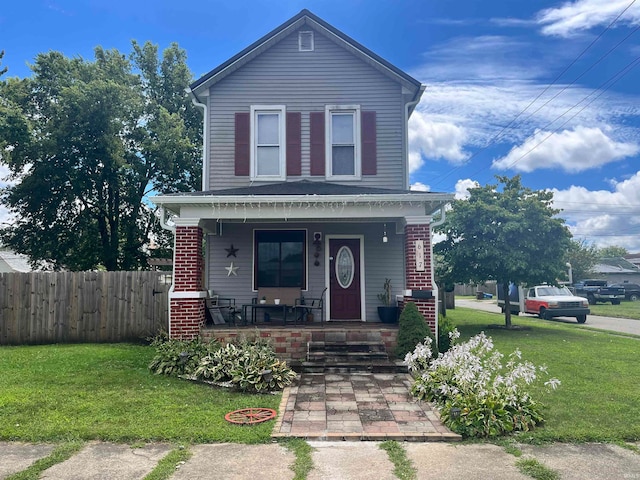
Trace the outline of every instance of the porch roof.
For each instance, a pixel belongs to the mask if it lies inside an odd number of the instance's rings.
[[[279,220],[345,218],[387,218],[430,215],[454,199],[454,195],[446,193],[425,192],[345,185],[316,181],[303,180],[211,191],[170,194],[150,198],[157,205],[183,219],[252,220]]]

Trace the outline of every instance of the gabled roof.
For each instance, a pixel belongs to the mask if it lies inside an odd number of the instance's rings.
[[[415,90],[415,97],[420,94],[421,83],[417,80],[393,65],[331,25],[304,8],[300,13],[285,22],[228,60],[212,70],[190,85],[190,89],[194,95],[199,96],[212,85],[242,66],[295,30],[304,25],[324,33],[330,38],[383,73],[393,78],[408,88]]]
[[[604,258],[599,260],[598,264],[594,267],[594,271],[598,273],[633,273],[637,274],[640,273],[640,268],[637,266],[621,257],[616,257],[614,258]]]
[[[20,272],[25,273],[33,270],[29,264],[28,257],[9,250],[0,249],[0,272]]]

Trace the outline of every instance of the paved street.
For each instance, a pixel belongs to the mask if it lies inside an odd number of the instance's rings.
[[[577,324],[575,318],[569,317],[561,317],[551,320],[539,320],[542,322],[559,322],[573,324],[580,328],[587,327],[636,335],[640,335],[640,320],[600,316],[592,315],[588,315],[587,322],[583,325]],[[470,308],[495,313],[502,315],[500,309],[497,305],[495,299],[480,300],[470,299],[460,299],[456,298],[455,303],[458,307]],[[536,319],[534,315],[520,314],[524,317]]]

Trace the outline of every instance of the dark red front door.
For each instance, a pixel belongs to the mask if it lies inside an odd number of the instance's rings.
[[[361,320],[361,289],[360,266],[360,239],[329,239],[329,253],[330,259],[329,266],[330,288],[330,320]]]

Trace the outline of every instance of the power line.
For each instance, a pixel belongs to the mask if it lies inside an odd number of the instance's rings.
[[[548,85],[521,111],[505,126],[489,140],[487,144],[474,153],[467,159],[467,163],[495,143],[498,138],[545,93],[585,54],[620,18],[638,0],[632,0],[627,7],[620,12],[613,21],[609,23],[605,29],[555,78],[552,82]],[[465,165],[461,165],[450,170],[434,182],[430,182],[432,186],[439,185],[445,179],[455,172],[462,168]],[[617,48],[621,42],[612,49],[607,55]],[[623,41],[630,36],[629,34]]]
[[[640,63],[640,57],[638,57],[629,64],[604,83],[566,111],[543,127],[543,130],[554,123],[575,108],[605,85],[610,82],[610,84],[577,112],[569,118],[558,127],[550,133],[542,140],[524,154],[507,166],[507,170],[511,168],[518,162],[527,156],[533,151],[550,138],[569,122],[583,111],[596,100],[601,96],[610,88],[633,69],[636,65]]]

